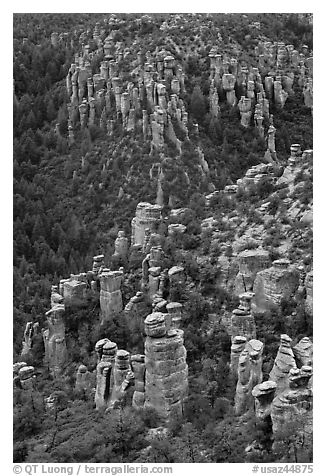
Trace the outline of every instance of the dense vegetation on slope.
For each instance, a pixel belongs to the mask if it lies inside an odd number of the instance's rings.
[[[221,116],[218,122],[210,116],[208,107],[209,75],[208,52],[204,41],[216,41],[218,29],[226,52],[240,46],[244,61],[251,55],[259,37],[275,41],[283,40],[298,47],[304,43],[312,49],[312,26],[296,15],[212,15],[216,29],[204,30],[200,39],[188,31],[171,33],[168,45],[159,29],[167,15],[155,15],[151,24],[138,24],[136,14],[120,16],[125,22],[116,31],[116,41],[123,40],[127,46],[137,37],[146,38],[146,43],[140,47],[152,52],[158,43],[179,57],[172,43],[182,43],[182,36],[189,35],[193,45],[184,65],[186,93],[184,99],[190,114],[189,139],[180,158],[172,162],[172,174],[180,175],[180,185],[175,192],[178,206],[188,206],[193,212],[184,243],[165,242],[172,264],[180,246],[185,252],[182,258],[188,273],[196,284],[196,291],[177,298],[186,306],[185,339],[190,370],[190,393],[185,423],[176,422],[172,439],[155,442],[149,454],[140,450],[147,448],[146,429],[159,424],[155,414],[135,415],[132,409],[123,410],[118,414],[99,415],[93,408],[91,394],[75,395],[72,389],[72,381],[83,349],[83,360],[92,370],[95,366],[93,348],[97,339],[112,334],[120,347],[141,352],[142,341],[130,335],[122,316],[103,329],[98,326],[98,304],[91,302],[75,316],[67,311],[67,333],[70,340],[71,364],[62,380],[53,382],[42,365],[42,343],[33,350],[33,364],[40,368],[38,388],[30,402],[21,390],[15,390],[15,461],[82,461],[237,462],[243,461],[244,448],[255,439],[263,439],[263,433],[253,418],[246,421],[233,415],[231,403],[234,393],[234,384],[226,366],[230,351],[229,337],[221,326],[207,337],[206,315],[219,312],[222,306],[231,311],[236,303],[235,297],[214,284],[219,272],[211,263],[201,274],[193,254],[204,255],[213,251],[200,237],[200,221],[206,217],[204,194],[209,192],[206,182],[200,180],[195,164],[195,146],[200,143],[210,169],[210,180],[218,190],[240,178],[249,167],[261,162],[266,146],[253,127],[246,130],[240,126],[238,110],[221,103]],[[31,320],[44,324],[44,313],[49,307],[49,291],[52,283],[71,274],[90,269],[93,255],[104,252],[107,262],[113,251],[113,243],[119,228],[130,234],[130,224],[138,201],[155,201],[156,185],[150,181],[149,173],[155,158],[150,152],[150,145],[138,133],[127,133],[117,126],[113,138],[108,139],[97,126],[77,132],[75,145],[68,147],[65,78],[78,45],[51,47],[51,31],[63,32],[81,28],[93,28],[102,15],[64,14],[27,14],[14,16],[14,307],[14,359],[19,356],[25,322]],[[303,149],[312,147],[312,120],[310,110],[303,105],[301,90],[295,85],[295,94],[289,98],[283,111],[270,106],[277,132],[277,153],[281,164],[285,163],[291,143],[299,142]],[[260,322],[259,334],[265,338],[266,351],[265,374],[269,371],[280,333],[295,328],[296,336],[311,334],[311,324],[301,312],[286,322],[277,316],[270,322]],[[260,195],[238,197],[238,203],[230,202],[216,204],[215,219],[228,208],[240,214],[265,198],[263,189]],[[43,397],[55,391],[60,393],[59,403],[50,419],[45,410]],[[165,157],[176,158],[176,148],[169,142],[164,151]],[[256,20],[262,24],[256,36],[248,25]],[[125,263],[127,271],[134,272],[137,281],[136,263]],[[191,186],[185,186],[181,177],[186,168]],[[199,137],[195,135],[191,127],[192,122],[199,122]],[[126,301],[132,296],[132,283],[123,295]],[[278,460],[282,456],[268,453],[267,460]],[[309,183],[304,196],[312,196]],[[93,73],[97,70],[98,60],[92,64]],[[59,124],[60,136],[55,133],[55,124]],[[87,159],[85,167],[80,166],[83,156]],[[276,210],[281,198],[276,197],[274,205]],[[122,184],[124,194],[118,197]],[[131,179],[125,184],[128,172]]]

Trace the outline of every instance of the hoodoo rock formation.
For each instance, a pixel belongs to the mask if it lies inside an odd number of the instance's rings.
[[[43,330],[43,336],[45,352],[45,363],[49,368],[54,377],[58,375],[62,372],[67,361],[67,351],[65,337],[65,324],[64,320],[65,304],[57,304],[46,313],[47,322],[48,328]]]
[[[262,371],[262,361],[263,343],[255,339],[251,339],[246,345],[243,351],[241,352],[238,363],[238,378],[235,397],[235,410],[236,414],[240,415],[244,413],[253,406],[253,401],[252,390],[257,384],[261,383],[263,378]]]
[[[242,293],[239,297],[240,303],[237,309],[232,312],[231,321],[231,334],[233,338],[236,336],[243,336],[248,340],[256,338],[256,326],[254,318],[252,314],[251,307],[251,302],[255,293],[248,292]]]
[[[288,383],[288,377],[290,370],[297,367],[294,356],[291,346],[292,339],[286,334],[282,334],[280,344],[277,355],[275,359],[274,365],[270,373],[270,380],[273,380],[277,385],[277,389],[276,391],[278,394],[283,391],[286,387]]]
[[[186,350],[183,344],[183,331],[178,329],[166,330],[165,317],[163,313],[156,312],[148,316],[145,321],[145,331],[147,335],[145,343],[145,364],[146,368],[145,381],[145,407],[154,407],[161,416],[166,419],[170,419],[183,414],[183,405],[187,395],[188,385],[188,367],[186,361]]]
[[[161,215],[162,207],[158,205],[151,205],[150,203],[142,202],[137,205],[136,216],[133,218],[131,226],[132,226],[132,245],[143,245],[145,237],[145,230],[148,228],[155,233],[157,227],[161,220]]]
[[[312,434],[312,389],[307,386],[312,376],[312,368],[309,366],[304,366],[300,369],[294,368],[290,370],[287,385],[287,390],[281,393],[273,400],[271,408],[271,415],[273,426],[273,434],[287,430],[287,425],[297,424],[300,428],[300,433]]]
[[[100,301],[102,320],[103,322],[112,319],[113,314],[120,312],[123,308],[121,289],[121,287],[123,280],[123,271],[115,271],[103,270],[99,277],[100,281],[101,290],[100,291]]]

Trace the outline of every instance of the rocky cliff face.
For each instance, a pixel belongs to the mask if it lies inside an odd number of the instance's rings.
[[[274,260],[272,267],[264,270],[257,273],[254,283],[253,290],[255,294],[253,302],[253,305],[256,312],[264,312],[280,306],[282,299],[287,299],[293,297],[299,285],[299,274],[297,270],[290,266],[290,262],[285,259]]]
[[[250,250],[243,250],[238,254],[237,258],[239,265],[239,270],[237,275],[235,279],[234,288],[235,295],[240,293],[253,290],[253,286],[257,273],[269,267],[270,261],[269,255],[268,251],[261,248]]]

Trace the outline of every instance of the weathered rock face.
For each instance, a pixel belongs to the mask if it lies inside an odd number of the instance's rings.
[[[153,233],[161,220],[162,207],[158,205],[151,205],[150,203],[142,202],[137,205],[136,214],[132,221],[132,245],[143,245],[145,237],[145,231],[148,227]]]
[[[63,304],[64,299],[62,295],[58,292],[58,286],[53,285],[51,288],[51,307],[52,307],[58,304]]]
[[[26,325],[24,333],[24,339],[22,343],[22,349],[21,356],[23,359],[25,355],[26,356],[30,354],[33,344],[33,339],[39,332],[39,323],[28,322]]]
[[[148,316],[145,321],[145,331],[147,335],[145,343],[145,363],[146,367],[145,382],[145,407],[154,407],[161,416],[166,419],[173,418],[173,415],[182,415],[183,409],[183,403],[187,395],[188,381],[188,367],[186,361],[186,350],[183,344],[183,331],[174,329],[166,332],[165,317],[163,313],[156,312]]]
[[[109,339],[102,339],[96,343],[95,350],[98,356],[99,361],[97,365],[96,372],[96,384],[95,401],[96,409],[98,410],[106,408],[107,406],[113,384],[113,367],[115,358],[117,351],[117,347],[116,343],[109,341]]]
[[[293,348],[294,355],[299,367],[302,366],[312,366],[313,360],[313,344],[309,338],[310,337],[303,337]]]
[[[276,129],[273,124],[272,122],[271,122],[267,132],[267,150],[265,154],[265,158],[268,162],[272,162],[276,160],[277,159],[275,141]]]
[[[67,352],[65,338],[65,325],[63,315],[66,307],[62,304],[58,304],[46,313],[48,328],[43,331],[43,336],[45,351],[45,361],[53,375],[55,377],[61,373],[66,362],[67,356]]]
[[[212,82],[210,90],[209,98],[210,108],[210,113],[211,113],[213,117],[217,118],[219,116],[220,110],[219,102],[219,98],[216,87],[214,86],[214,82]]]
[[[236,99],[234,87],[235,85],[235,76],[227,73],[228,74],[223,74],[222,81],[222,86],[223,88],[226,92],[226,96],[227,102],[230,106],[234,106],[235,105],[237,100]]]
[[[306,294],[305,309],[307,313],[311,316],[313,315],[313,271],[310,271],[307,275],[305,281]]]
[[[232,373],[232,374],[237,375],[238,371],[239,358],[246,345],[247,341],[246,337],[242,336],[234,336],[232,340],[231,350],[230,363],[230,369]]]
[[[176,235],[185,233],[186,229],[186,226],[181,224],[174,223],[169,225],[168,226],[168,235],[170,236],[174,236]]]
[[[291,369],[289,375],[288,389],[281,393],[273,400],[271,410],[271,415],[273,426],[273,433],[275,434],[286,429],[289,424],[297,423],[299,427],[299,431],[308,434],[312,433],[312,389],[307,387],[312,375],[312,368],[309,366],[304,366],[300,369]]]
[[[255,410],[256,417],[260,420],[265,420],[270,417],[271,411],[271,405],[274,398],[275,393],[277,385],[274,381],[269,380],[256,385],[252,391],[252,394],[254,398]]]
[[[131,365],[135,380],[135,387],[133,395],[132,404],[133,408],[143,408],[145,401],[145,355],[139,354],[131,356]]]
[[[35,370],[33,366],[28,366],[24,365],[26,366],[21,367],[18,372],[18,376],[20,383],[21,388],[24,390],[32,390],[34,386],[35,380]]]
[[[152,135],[152,140],[151,144],[153,149],[160,150],[163,148],[164,144],[164,113],[162,109],[158,106],[155,106],[155,110],[153,114],[150,115],[150,120]]]
[[[131,369],[130,362],[130,355],[128,351],[122,350],[118,350],[116,354],[115,359],[113,370],[113,385],[109,402],[108,408],[116,408],[123,405],[127,404],[127,392],[134,383],[134,375]],[[131,398],[130,401],[131,404]]]
[[[309,78],[304,88],[304,89],[303,93],[305,106],[311,108],[312,110],[313,104],[313,82],[312,78]]]
[[[252,291],[255,278],[258,272],[267,268],[271,262],[270,260],[268,251],[261,248],[256,249],[248,250],[241,251],[238,255],[237,259],[239,266],[239,271],[236,277],[234,285],[234,290],[235,294],[239,294],[248,291]]]
[[[256,338],[256,327],[254,318],[251,311],[251,301],[254,295],[253,293],[248,292],[242,294],[239,296],[240,302],[239,307],[232,312],[231,321],[231,335],[233,339],[236,336],[243,336],[248,340]]]
[[[75,276],[68,279],[63,282],[63,294],[65,305],[75,306],[80,304],[84,302],[87,285],[84,281],[78,279],[78,276]]]
[[[129,246],[128,239],[125,235],[125,232],[121,230],[121,231],[118,232],[118,235],[115,241],[115,247],[114,256],[119,256],[124,259],[128,256],[128,252]]]
[[[244,127],[249,127],[252,113],[251,112],[251,99],[248,97],[247,99],[245,96],[241,96],[241,98],[238,104],[239,109],[241,118],[241,125]]]
[[[102,321],[106,321],[111,319],[113,314],[122,311],[123,307],[121,290],[120,288],[122,284],[123,278],[123,271],[103,271],[99,277],[101,289],[100,294],[100,305],[101,309]]]
[[[293,296],[299,284],[299,274],[297,270],[290,266],[290,262],[284,258],[273,262],[273,266],[257,273],[254,283],[253,290],[255,294],[253,301],[254,312],[265,312],[280,306],[282,299],[288,299]]]
[[[276,393],[279,394],[287,387],[288,383],[288,377],[290,370],[297,367],[294,356],[291,346],[292,339],[286,334],[282,334],[279,349],[272,369],[269,376],[270,380],[274,381],[277,385]]]
[[[76,378],[75,389],[78,391],[85,391],[90,389],[91,382],[90,379],[91,377],[91,373],[86,369],[88,368],[84,365],[80,365],[77,371]]]
[[[160,285],[160,281],[161,267],[153,266],[148,269],[148,292],[149,298],[152,302],[153,301],[155,297],[159,292]]]
[[[275,82],[274,80],[274,98],[275,104],[276,104],[282,108],[283,108],[288,97],[288,93],[282,88],[282,84],[281,81],[276,80]]]
[[[166,322],[167,331],[171,328],[175,329],[179,329],[181,327],[182,319],[182,304],[181,304],[177,302],[171,302],[166,305],[166,309],[169,315],[165,316]]]
[[[182,266],[174,266],[168,270],[168,275],[170,282],[170,284],[184,284],[186,279],[186,277],[184,269]]]
[[[100,273],[104,266],[104,255],[97,255],[93,257],[93,264],[92,271],[94,275],[95,276],[96,276]]]
[[[109,362],[101,362],[97,365],[96,376],[96,381],[97,383],[95,397],[95,401],[96,409],[98,410],[106,408],[110,393],[110,384],[112,368],[112,364]]]
[[[261,382],[263,377],[262,372],[262,361],[263,343],[255,339],[251,339],[247,344],[240,356],[238,366],[238,379],[235,397],[235,411],[237,415],[243,414],[253,406],[253,398],[252,391],[255,386]]]

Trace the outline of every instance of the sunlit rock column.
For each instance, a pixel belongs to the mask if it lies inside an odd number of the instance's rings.
[[[239,336],[243,336],[249,339],[256,339],[256,326],[254,318],[252,314],[251,306],[251,302],[255,294],[251,292],[246,292],[239,295],[240,303],[237,309],[232,312],[231,321],[231,333],[232,337]]]
[[[168,312],[168,328],[170,327],[174,329],[180,329],[182,322],[182,304],[177,302],[171,302],[166,305],[166,308]]]
[[[274,100],[275,104],[276,104],[282,108],[283,108],[288,97],[288,93],[282,88],[282,85],[281,80],[275,80],[274,83]]]
[[[235,85],[235,76],[231,74],[223,74],[222,81],[222,86],[225,91],[226,91],[226,96],[227,102],[230,106],[234,106],[236,103],[236,99],[234,87]]]
[[[292,339],[286,334],[281,335],[280,345],[274,363],[274,365],[269,375],[270,379],[274,381],[277,385],[276,393],[279,394],[287,387],[288,383],[288,379],[289,371],[293,368],[297,367],[294,356],[291,346]]]
[[[130,355],[128,351],[122,350],[118,350],[116,354],[114,363],[113,372],[113,385],[108,405],[108,408],[117,408],[123,406],[127,403],[128,393],[126,392],[130,389],[134,382],[134,374],[132,371],[130,364]],[[131,403],[131,397],[130,399],[130,405]]]
[[[65,337],[65,325],[63,315],[66,307],[62,304],[57,304],[45,314],[47,319],[48,328],[43,331],[43,335],[45,351],[45,360],[53,376],[56,377],[63,372],[67,359],[67,353]]]
[[[136,354],[131,356],[131,365],[135,380],[135,387],[132,400],[132,406],[137,409],[143,408],[145,401],[145,355],[140,354]]]
[[[86,280],[86,276],[80,275],[73,275],[68,279],[64,280],[62,284],[64,301],[65,305],[76,306],[82,304],[85,300],[87,285]]]
[[[121,287],[123,280],[123,271],[115,271],[103,270],[99,277],[101,290],[100,291],[100,302],[102,323],[111,319],[112,319],[113,315],[123,310],[122,296],[121,291]]]
[[[84,365],[80,365],[78,368],[76,376],[75,390],[80,391],[85,391],[90,389],[91,382],[90,381],[91,373],[86,369],[88,368]]]
[[[115,247],[114,256],[119,256],[124,259],[127,258],[128,254],[129,246],[128,238],[125,236],[125,232],[121,230],[119,232],[118,230],[118,235],[115,241]]]
[[[241,118],[241,124],[242,126],[247,128],[250,124],[251,112],[251,99],[243,96],[241,96],[241,98],[238,104],[239,109]]]
[[[96,381],[95,404],[97,410],[106,409],[113,385],[113,368],[114,364],[115,356],[117,352],[117,344],[107,339],[103,339],[98,341],[95,347],[95,350],[98,356],[99,361],[97,365],[96,372]]]
[[[162,217],[162,206],[158,205],[153,205],[149,203],[145,202],[140,202],[137,206],[136,211],[136,215],[132,221],[132,245],[143,245],[145,238],[145,231],[148,227],[151,231],[155,231],[156,228],[161,221]]]
[[[242,336],[234,336],[232,339],[231,349],[230,362],[230,370],[232,374],[237,376],[238,372],[238,369],[239,359],[242,352],[245,348],[247,341],[246,337]]]
[[[165,317],[163,313],[156,312],[146,317],[145,323],[145,331],[147,335],[145,343],[145,364],[146,368],[145,381],[145,402],[144,407],[154,407],[160,416],[168,420],[183,415],[183,404],[187,394],[188,384],[188,367],[186,361],[186,350],[183,344],[183,331],[174,329],[166,331]]]
[[[241,415],[253,407],[254,402],[252,392],[253,388],[258,384],[262,382],[263,375],[262,374],[262,361],[263,343],[255,339],[251,339],[246,345],[239,358],[238,369],[238,379],[235,397],[235,412],[237,415]]]
[[[24,333],[24,339],[22,343],[22,349],[21,356],[22,358],[26,358],[30,353],[32,349],[33,343],[33,339],[39,332],[39,324],[38,322],[32,323],[34,322],[27,322]]]

